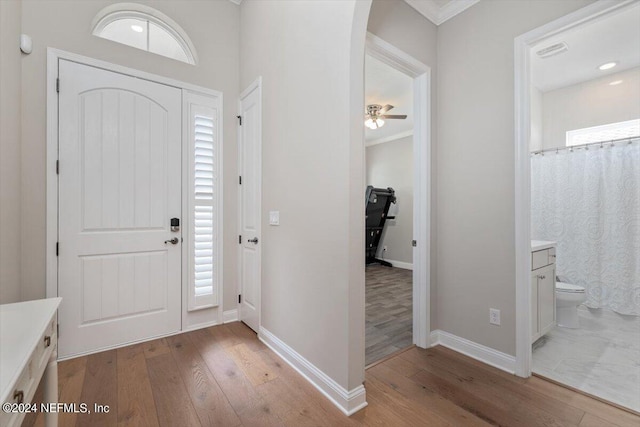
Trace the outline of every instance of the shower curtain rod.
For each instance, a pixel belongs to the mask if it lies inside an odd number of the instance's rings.
[[[556,153],[563,150],[568,150],[572,151],[575,149],[587,148],[594,145],[598,145],[602,148],[606,145],[615,145],[616,143],[627,142],[630,144],[634,142],[640,141],[640,137],[630,137],[628,138],[624,138],[606,141],[602,141],[572,146],[544,149],[531,152],[530,155],[542,155],[546,152],[550,152],[555,151]]]

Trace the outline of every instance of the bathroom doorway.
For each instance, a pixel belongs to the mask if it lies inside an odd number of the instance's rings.
[[[518,155],[517,174],[517,222],[518,304],[526,305],[531,315],[518,320],[518,374],[526,377],[526,371],[636,412],[640,411],[640,302],[637,298],[640,287],[640,106],[640,7],[638,2],[609,5],[599,2],[522,36],[516,41],[516,78]]]
[[[429,301],[430,215],[430,127],[429,98],[430,76],[429,68],[376,36],[368,33],[365,66],[365,158],[366,188],[361,189],[367,200],[365,284],[365,366],[369,366],[414,344],[424,348],[428,347],[430,330],[428,311]]]

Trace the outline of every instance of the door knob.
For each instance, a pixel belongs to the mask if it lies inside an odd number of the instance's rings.
[[[170,243],[174,245],[178,243],[179,241],[180,240],[176,237],[173,238],[169,240],[165,240],[164,242],[165,244]]]
[[[259,240],[258,239],[257,237],[252,238],[254,239],[250,239],[247,241],[255,244],[257,244]]]

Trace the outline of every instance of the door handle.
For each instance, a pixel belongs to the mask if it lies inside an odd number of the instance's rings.
[[[170,243],[174,245],[176,245],[179,241],[180,240],[176,237],[173,238],[169,240],[165,240],[164,242],[165,244]]]
[[[257,244],[259,240],[257,239],[259,238],[255,237],[252,239],[247,240],[247,241],[252,243]]]

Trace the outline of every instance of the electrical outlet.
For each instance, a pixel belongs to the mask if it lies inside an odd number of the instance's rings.
[[[500,310],[491,308],[490,311],[490,321],[489,319],[490,324],[497,325],[499,326],[501,322],[500,317]]]

